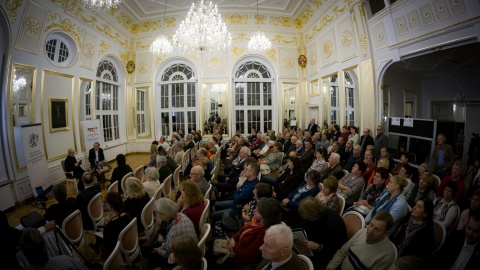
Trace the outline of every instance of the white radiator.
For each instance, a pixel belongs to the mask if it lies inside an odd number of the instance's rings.
[[[14,199],[12,195],[11,188],[11,184],[9,184],[2,186],[0,189],[0,210],[4,211],[5,210],[15,205],[15,203]]]

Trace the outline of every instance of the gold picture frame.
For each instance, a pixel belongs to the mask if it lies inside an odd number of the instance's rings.
[[[50,133],[69,130],[68,121],[68,112],[67,107],[68,103],[68,99],[49,98],[49,119]]]

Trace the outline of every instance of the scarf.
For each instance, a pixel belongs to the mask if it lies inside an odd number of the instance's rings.
[[[426,226],[425,222],[421,221],[420,222],[415,220],[411,217],[410,217],[408,221],[408,223],[404,224],[399,230],[399,232],[403,232],[403,230],[405,230],[405,234],[401,237],[402,242],[400,244],[397,248],[399,256],[401,256],[412,240],[420,230]]]
[[[372,210],[372,218],[376,213],[378,211],[384,211],[389,212],[390,209],[396,201],[401,194],[398,195],[388,200],[391,196],[389,193],[387,193],[377,202]]]

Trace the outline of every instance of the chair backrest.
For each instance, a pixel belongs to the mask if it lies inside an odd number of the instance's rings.
[[[111,183],[107,190],[107,195],[109,192],[113,192],[118,193],[118,181],[115,181]]]
[[[449,234],[454,230],[456,230],[460,219],[461,211],[459,206],[457,205],[459,204],[455,204],[454,206],[456,210],[457,213],[454,222],[448,231],[447,234]]]
[[[167,155],[171,157],[173,156],[174,151],[174,147],[169,147],[166,152],[167,152]]]
[[[163,194],[163,187],[164,183],[162,183],[155,193],[154,196],[155,201],[161,198]]]
[[[412,189],[414,184],[413,183],[411,180],[412,179],[407,178],[406,181],[407,179],[407,185],[405,187],[403,192],[401,193],[404,195],[405,195],[409,192],[408,191]]]
[[[172,196],[171,195],[171,183],[173,175],[169,175],[164,181],[162,184],[163,188],[163,196],[168,197]]]
[[[175,194],[177,190],[178,191],[179,188],[180,176],[182,166],[178,166],[175,170],[173,174],[173,178],[174,184]]]
[[[121,184],[120,182],[123,192],[125,192],[126,188],[126,181],[125,181],[127,178],[132,176],[133,174],[134,173],[131,172],[127,173],[121,180]],[[115,180],[114,178],[113,180]]]
[[[132,262],[140,252],[139,244],[138,240],[137,223],[137,218],[135,217],[120,233],[119,235],[120,249],[127,259],[127,261]]]
[[[349,239],[355,235],[359,230],[365,227],[365,221],[363,216],[359,213],[355,211],[350,211],[345,213],[342,217],[346,226],[347,234],[347,239]]]
[[[297,255],[298,257],[302,262],[304,266],[304,268],[302,269],[309,270],[314,270],[314,268],[313,264],[309,258],[307,256],[303,255],[299,254],[301,255]]]
[[[189,162],[190,158],[191,149],[189,149],[185,152],[184,153],[182,157],[182,171],[186,171],[185,170],[186,167]]]
[[[63,232],[66,237],[71,243],[75,245],[80,244],[84,242],[83,229],[82,219],[81,215],[80,210],[76,210],[66,218],[63,222],[61,227]]]
[[[70,173],[66,171],[65,165],[65,161],[63,160],[62,159],[61,164],[62,168],[65,173]]]
[[[144,207],[141,214],[141,222],[145,229],[145,235],[140,238],[144,239],[149,239],[149,238],[153,231],[154,226],[153,205],[155,200],[156,199],[152,198],[151,199]]]
[[[208,268],[208,264],[206,259],[205,258],[201,258],[202,270],[207,270]]]
[[[446,237],[446,230],[443,224],[439,221],[435,219],[434,220],[433,226],[434,236],[434,240],[433,251],[436,252],[440,249],[444,242]]]
[[[213,186],[212,184],[209,184],[209,187],[206,192],[204,196],[204,199],[210,199],[211,193]],[[213,176],[212,177],[213,179]]]
[[[209,217],[210,204],[210,200],[208,199],[204,199],[205,208],[204,209],[202,213],[201,217],[199,221],[199,230],[202,231],[203,229],[203,225],[207,223],[208,215]]]
[[[106,270],[112,270],[117,269],[121,266],[123,265],[123,260],[120,249],[120,243],[118,240],[117,243],[114,249],[103,265],[103,269]]]
[[[205,223],[203,227],[203,230],[201,230],[201,234],[199,238],[201,240],[198,242],[198,246],[202,252],[203,256],[205,256],[206,249],[206,245],[205,245],[207,237],[209,236],[211,230],[211,226],[209,223]]]
[[[94,231],[96,231],[97,225],[103,223],[104,219],[102,195],[103,194],[99,193],[92,198],[88,204],[87,209],[88,213],[94,224]]]
[[[394,256],[395,260],[396,260],[398,256],[398,252],[397,248],[393,242],[389,242],[392,244],[394,250],[395,256],[394,254],[395,258]]]
[[[349,172],[345,169],[343,170],[344,176],[348,175]]]
[[[344,211],[345,205],[345,198],[343,196],[339,195],[336,197],[338,197],[339,203],[339,215],[342,216]]]
[[[433,175],[436,181],[435,184],[435,188],[438,188],[440,186],[441,182],[441,180],[439,176],[435,175]]]
[[[135,177],[141,181],[142,183],[144,176],[144,166],[142,165],[138,167],[134,170],[133,175]]]

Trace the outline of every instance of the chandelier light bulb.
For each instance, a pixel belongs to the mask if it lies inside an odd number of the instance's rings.
[[[121,0],[83,0],[84,3],[89,6],[93,8],[102,9],[107,9],[114,8],[121,3]]]
[[[270,49],[271,47],[271,43],[267,37],[260,31],[257,31],[250,40],[248,44],[248,49],[253,52],[264,52]]]
[[[163,56],[169,54],[173,49],[173,47],[168,39],[165,35],[161,35],[151,44],[150,48],[150,52],[158,56]]]

